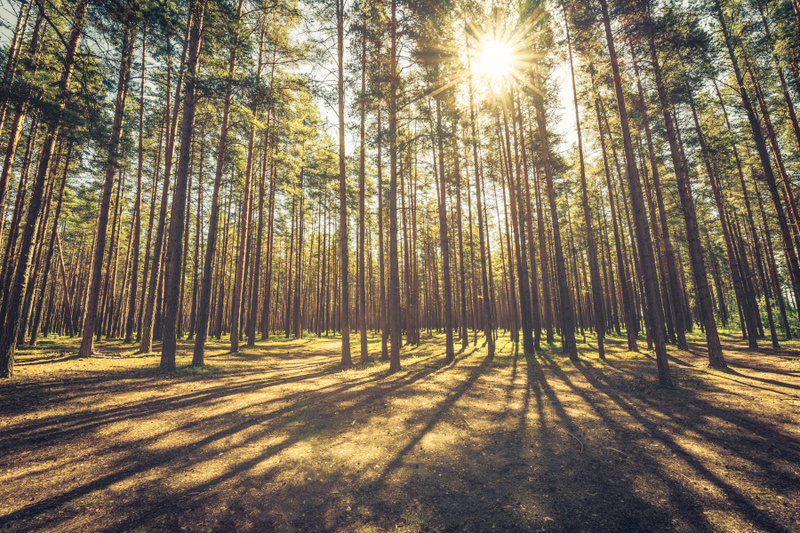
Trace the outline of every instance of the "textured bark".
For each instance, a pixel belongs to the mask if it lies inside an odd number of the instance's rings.
[[[174,370],[180,297],[180,286],[183,273],[182,248],[187,200],[187,186],[196,107],[196,81],[199,65],[205,4],[199,0],[191,5],[192,18],[183,106],[178,163],[175,180],[165,267],[165,305],[162,334],[163,341],[160,368],[166,371]]]
[[[658,288],[657,273],[639,176],[631,139],[627,112],[619,66],[614,43],[606,0],[600,0],[606,39],[612,68],[612,74],[623,136],[628,182],[634,217],[637,244],[639,248],[641,267],[641,274],[644,279],[645,294],[653,342],[656,353],[659,383],[663,386],[672,386],[672,380],[669,370],[665,340],[664,321]]]
[[[171,103],[170,68],[167,74],[167,95],[164,112],[168,115],[166,122],[164,166],[164,174],[158,222],[154,246],[146,305],[142,320],[142,336],[138,353],[151,353],[154,334],[154,321],[157,320],[156,313],[160,306],[156,307],[156,302],[161,299],[163,280],[162,271],[164,240],[173,162],[176,125],[180,108],[180,100],[189,41],[189,32],[192,24],[187,24],[178,79],[176,85],[172,116],[168,114]]]
[[[706,335],[709,364],[716,367],[725,367],[725,362],[716,327],[705,265],[691,186],[685,167],[681,167],[682,172],[677,172],[679,194],[683,211],[691,265],[694,278],[696,294]],[[687,83],[686,88],[689,96],[697,133],[701,143],[701,150],[706,150],[695,107],[691,94],[691,89]],[[668,138],[675,134],[670,131],[674,128],[670,120],[667,127]],[[664,92],[664,100],[667,94],[663,90],[663,84],[659,83],[659,93]],[[659,69],[657,61],[653,66]]]
[[[672,313],[674,329],[678,348],[683,349],[687,348],[684,326],[683,308],[679,303],[681,298],[675,254],[669,229],[658,167],[644,95],[638,71],[638,65],[634,55],[633,62],[637,79],[637,87],[647,142],[649,159],[651,164],[653,185],[658,211],[658,220],[660,224],[660,232],[664,255],[664,259],[668,289],[666,293],[667,306]]]
[[[700,237],[691,186],[686,165],[678,149],[675,128],[670,111],[672,106],[667,94],[655,45],[654,36],[649,39],[651,63],[661,106],[673,163],[683,215],[691,265],[695,283],[696,296],[699,304],[706,335],[709,363],[713,366],[724,367],[725,363],[716,327]],[[683,325],[676,321],[676,330],[683,332]],[[698,122],[697,129],[702,144],[702,138]],[[692,110],[697,121],[694,105],[692,101]],[[687,90],[692,91],[687,83]],[[685,350],[685,337],[683,342]]]

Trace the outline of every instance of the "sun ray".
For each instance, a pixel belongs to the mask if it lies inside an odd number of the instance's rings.
[[[478,74],[493,80],[500,81],[508,77],[512,70],[515,62],[513,50],[509,44],[498,40],[489,40],[482,43],[481,49],[478,54],[475,67]]]

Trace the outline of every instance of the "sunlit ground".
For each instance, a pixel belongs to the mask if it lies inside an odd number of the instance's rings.
[[[39,350],[21,350],[14,380],[0,385],[0,527],[5,531],[459,531],[795,531],[800,530],[800,361],[795,342],[782,352],[744,352],[744,344],[723,335],[731,371],[708,370],[701,345],[691,345],[691,352],[671,351],[676,390],[656,387],[652,356],[625,352],[623,337],[609,338],[608,364],[597,360],[592,336],[579,346],[582,362],[574,366],[552,345],[535,357],[524,357],[502,334],[495,358],[489,358],[480,342],[460,352],[454,366],[443,366],[443,337],[424,338],[421,348],[403,349],[403,371],[387,375],[388,364],[377,360],[344,372],[338,371],[339,339],[272,340],[231,355],[223,342],[210,345],[207,368],[190,368],[191,344],[182,343],[176,373],[158,373],[158,356],[141,356],[117,342],[100,343],[97,358],[73,359],[78,341],[48,339]],[[371,356],[379,355],[379,337],[370,337]],[[359,358],[358,335],[353,336],[353,359]]]

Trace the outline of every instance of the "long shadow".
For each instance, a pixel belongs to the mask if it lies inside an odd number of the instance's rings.
[[[727,380],[738,384],[744,386],[787,396],[794,398],[798,398],[798,396],[772,388],[761,386],[741,380],[753,380],[754,381],[791,389],[800,389],[800,387],[783,382],[764,378],[760,378],[738,372],[730,362],[726,369],[714,374],[716,378]],[[740,380],[734,379],[734,377],[743,378]],[[739,368],[742,365],[734,365]]]
[[[487,354],[480,363],[471,369],[466,379],[459,384],[444,400],[439,403],[433,412],[426,412],[423,416],[426,421],[423,426],[394,456],[379,473],[376,480],[367,487],[358,487],[353,490],[357,498],[366,492],[373,493],[380,493],[389,489],[389,479],[392,474],[402,469],[407,457],[430,431],[441,422],[465,393],[473,387],[476,382],[492,363],[494,356]],[[385,516],[402,514],[403,509],[400,508],[400,502],[385,501],[386,508],[381,514]],[[467,356],[460,356],[462,360]]]
[[[53,355],[42,355],[33,357],[17,356],[15,362],[15,366],[21,367],[64,362],[81,359],[79,355],[71,353],[62,353],[64,352]]]
[[[675,441],[674,437],[661,428],[659,424],[644,416],[631,402],[626,400],[610,385],[605,381],[601,373],[586,365],[578,364],[577,368],[589,383],[613,402],[622,411],[647,430],[649,434],[703,478],[724,493],[727,498],[745,517],[766,530],[778,532],[790,531],[778,523],[770,516],[758,507],[735,487],[722,479],[712,471],[695,456]],[[693,499],[688,498],[683,487],[677,483],[666,473],[659,470],[660,477],[671,486],[674,495],[680,498],[682,504],[693,503]],[[702,523],[709,524],[698,511],[692,514],[694,519],[701,519]],[[621,429],[619,424],[606,417],[607,423]],[[690,424],[687,429],[699,431],[698,427]],[[568,379],[562,373],[558,377]],[[684,417],[683,422],[689,422]]]
[[[318,389],[297,393],[306,397],[303,401],[259,416],[253,416],[208,435],[191,444],[177,447],[149,456],[144,460],[55,496],[24,507],[0,517],[0,527],[17,520],[34,518],[96,491],[105,489],[114,484],[171,463],[185,463],[188,456],[194,456],[193,465],[199,458],[197,452],[223,439],[259,426],[265,426],[261,433],[273,432],[286,423],[265,427],[270,423],[305,407],[314,406],[332,406],[352,401],[349,407],[342,410],[345,414],[351,415],[367,408],[375,399],[397,391],[427,377],[438,369],[429,365],[415,370],[410,369],[401,374],[394,374],[391,380],[376,374],[365,379],[342,383],[337,389],[326,392]],[[159,404],[164,400],[155,400],[132,406],[110,409],[96,416],[92,416],[89,424],[80,422],[85,419],[86,413],[78,413],[70,418],[71,428],[61,432],[57,426],[64,423],[63,419],[45,425],[54,433],[46,433],[41,440],[51,445],[66,438],[118,420],[128,419],[163,413],[165,406]],[[181,395],[179,400],[169,402],[166,408],[191,407],[198,408],[209,401],[259,390],[266,386],[312,379],[307,376],[298,376],[285,379],[242,384],[237,386],[222,385],[214,390]],[[297,441],[304,433],[300,430],[297,435],[288,439],[283,445],[271,448],[254,459],[241,464],[208,483],[213,485],[245,471]],[[0,447],[11,450],[10,445],[19,448],[24,443],[14,442],[13,438],[0,443]],[[350,390],[364,385],[369,382],[377,382],[368,392]],[[260,435],[254,435],[244,441],[243,445],[256,439]],[[220,414],[220,422],[225,421],[226,413]],[[315,377],[321,377],[332,372],[322,372]],[[215,455],[212,450],[208,450],[208,457]],[[213,418],[209,422],[211,427],[215,426]],[[322,424],[332,424],[332,420],[327,420]],[[143,517],[149,517],[150,510]]]
[[[350,396],[341,397],[341,391],[323,395],[318,394],[321,389],[313,390],[304,403],[306,407],[323,405],[336,406],[355,398],[357,402],[344,409],[339,409],[341,415],[347,418],[367,409],[377,400],[426,378],[440,369],[441,365],[425,365],[415,371],[407,371],[406,376],[392,374],[393,380],[386,380],[384,376],[378,375],[367,381],[375,382],[373,388],[366,392],[362,391],[352,392]],[[321,428],[302,427],[297,430],[296,434],[277,445],[269,447],[265,452],[240,463],[201,485],[192,487],[188,494],[203,493],[218,485],[234,478],[255,467],[264,461],[302,440],[305,432]],[[130,523],[140,523],[144,521],[150,521],[173,512],[173,508],[165,507],[161,510],[154,510],[150,508],[144,511],[137,510],[138,516],[132,517],[108,530],[110,532],[125,531],[130,527]],[[334,422],[329,419],[321,422],[322,429],[337,430]],[[257,434],[237,445],[241,447],[264,435]],[[260,425],[262,420],[254,420],[252,425]],[[269,477],[262,474],[261,481],[266,481]],[[271,427],[269,431],[274,431],[278,427]]]
[[[610,480],[597,473],[593,466],[607,459],[578,439],[582,434],[581,429],[567,412],[563,403],[545,375],[542,364],[546,364],[548,371],[557,375],[584,403],[585,407],[594,411],[607,427],[613,428],[613,424],[585,394],[571,383],[560,367],[544,352],[540,351],[537,355],[528,357],[528,380],[536,400],[540,426],[539,437],[543,455],[554,455],[565,449],[573,451],[557,468],[553,459],[542,461],[550,467],[544,479],[546,485],[567,486],[563,493],[550,495],[554,510],[558,515],[565,531],[583,530],[590,524],[589,529],[595,531],[616,531],[661,530],[671,529],[672,517],[667,510],[643,499],[631,490],[631,486],[622,479]],[[550,406],[558,420],[550,423],[555,427],[562,426],[568,436],[561,439],[560,447],[554,432],[548,427],[546,406]],[[704,523],[703,515],[698,511],[695,522],[698,526]],[[592,487],[597,493],[589,494],[584,486]]]
[[[131,402],[127,404],[91,412],[88,417],[85,412],[79,412],[69,415],[56,415],[24,424],[24,428],[6,432],[0,439],[0,448],[8,446],[18,446],[27,441],[48,441],[55,438],[70,438],[76,434],[81,435],[85,432],[116,421],[146,417],[154,414],[183,409],[223,398],[277,386],[317,379],[335,373],[331,369],[314,373],[271,380],[267,379],[246,382],[236,385],[224,384],[211,388],[166,398],[156,398],[142,402]],[[160,387],[156,384],[149,388],[156,390]],[[89,392],[84,389],[77,396]]]

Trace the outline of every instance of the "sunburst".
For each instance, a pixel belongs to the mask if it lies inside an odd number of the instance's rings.
[[[476,58],[475,70],[477,75],[496,81],[502,81],[511,75],[514,68],[515,59],[515,51],[509,43],[497,40],[488,40],[481,43],[481,46]]]

